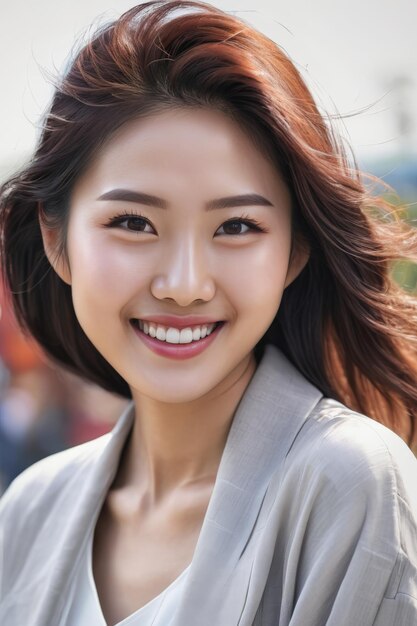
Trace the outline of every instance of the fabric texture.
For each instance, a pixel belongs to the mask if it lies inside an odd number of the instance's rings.
[[[259,364],[236,409],[195,550],[170,626],[375,626],[415,626],[417,622],[417,460],[402,439],[386,427],[322,395],[274,345],[268,343]],[[16,478],[0,500],[0,624],[11,626],[66,626],[65,602],[73,581],[75,565],[116,472],[122,449],[134,421],[134,405],[130,403],[110,433],[37,462]]]

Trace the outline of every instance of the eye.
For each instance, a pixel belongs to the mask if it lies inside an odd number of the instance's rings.
[[[243,216],[239,218],[233,218],[225,222],[221,227],[230,231],[225,234],[232,235],[243,235],[251,231],[256,231],[263,232],[266,230],[257,221],[251,218]],[[246,226],[248,230],[242,232],[241,230],[240,230],[242,226]]]
[[[117,215],[111,218],[105,225],[105,226],[110,228],[115,227],[120,227],[124,230],[135,232],[144,232],[148,233],[151,231],[145,231],[144,229],[147,225],[151,226],[150,222],[143,216],[139,214],[126,212]],[[126,227],[121,225],[126,224]]]

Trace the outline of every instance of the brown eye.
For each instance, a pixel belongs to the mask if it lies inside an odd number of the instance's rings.
[[[233,221],[226,222],[223,226],[225,230],[226,234],[235,235],[242,234],[242,229],[241,228],[246,226],[247,230],[247,231],[243,231],[244,233],[251,229],[249,229],[246,224],[241,221],[237,220],[233,220]]]
[[[123,213],[114,217],[110,219],[106,226],[110,228],[119,228],[119,227],[123,230],[134,232],[144,232],[149,233],[149,230],[145,231],[146,226],[152,227],[149,221],[144,217],[140,215],[135,214]]]
[[[148,223],[144,218],[140,217],[130,217],[122,221],[126,222],[127,228],[130,230],[141,231],[145,228]]]
[[[223,224],[221,228],[225,230],[225,235],[243,235],[253,231],[263,232],[264,230],[257,221],[249,218],[244,219],[242,218],[237,218],[229,220]],[[242,227],[246,227],[246,230],[242,231]]]

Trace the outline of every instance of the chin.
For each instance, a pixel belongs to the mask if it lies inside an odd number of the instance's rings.
[[[174,374],[167,374],[168,379],[165,384],[164,377],[159,377],[158,383],[147,381],[128,383],[134,397],[135,394],[144,395],[156,401],[171,404],[185,404],[195,401],[209,393],[216,387],[218,381],[213,381],[213,385],[207,385],[207,379],[205,384],[201,386],[201,381],[187,381],[183,374],[180,380],[175,380]]]

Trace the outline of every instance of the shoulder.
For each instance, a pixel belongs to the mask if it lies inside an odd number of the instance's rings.
[[[365,415],[350,409],[341,403],[329,398],[323,398],[306,421],[295,442],[295,448],[308,448],[308,454],[319,467],[320,471],[325,471],[336,486],[350,476],[354,479],[367,481],[371,485],[380,481],[391,481],[394,491],[408,500],[413,507],[417,505],[415,489],[409,490],[411,479],[417,480],[417,459],[404,441],[388,427]]]
[[[108,437],[104,436],[46,457],[30,466],[14,479],[0,499],[0,577],[3,583],[0,593],[1,598],[8,593],[17,585],[25,585],[45,575],[53,560],[59,560],[66,551],[65,542],[69,529],[73,527],[79,510],[79,501],[98,458]]]
[[[294,588],[299,590],[296,607],[297,613],[311,617],[317,623],[327,623],[328,619],[337,623],[373,624],[376,613],[379,619],[374,624],[414,623],[417,604],[417,460],[403,440],[391,430],[372,419],[328,398],[322,398],[299,429],[285,460],[283,476],[276,476],[282,498],[275,497],[274,508],[284,530],[277,533],[276,559],[284,559],[286,583],[292,595]],[[316,606],[320,617],[315,618],[312,612]]]
[[[84,479],[86,470],[95,463],[94,462],[105,446],[110,435],[109,433],[87,442],[67,449],[44,458],[30,466],[15,478],[0,498],[0,529],[8,518],[16,518],[21,510],[24,510],[26,520],[31,512],[40,507],[44,507],[62,492],[64,488],[79,483]]]
[[[380,533],[382,525],[389,535],[384,533],[393,548],[413,554],[417,562],[417,459],[404,441],[390,429],[367,416],[352,410],[341,403],[329,398],[322,398],[297,435],[287,459],[287,468],[290,473],[294,473],[309,485],[317,485],[318,503],[322,502],[324,507],[344,509],[349,513],[351,520],[355,514],[359,525],[366,522],[370,529]]]

